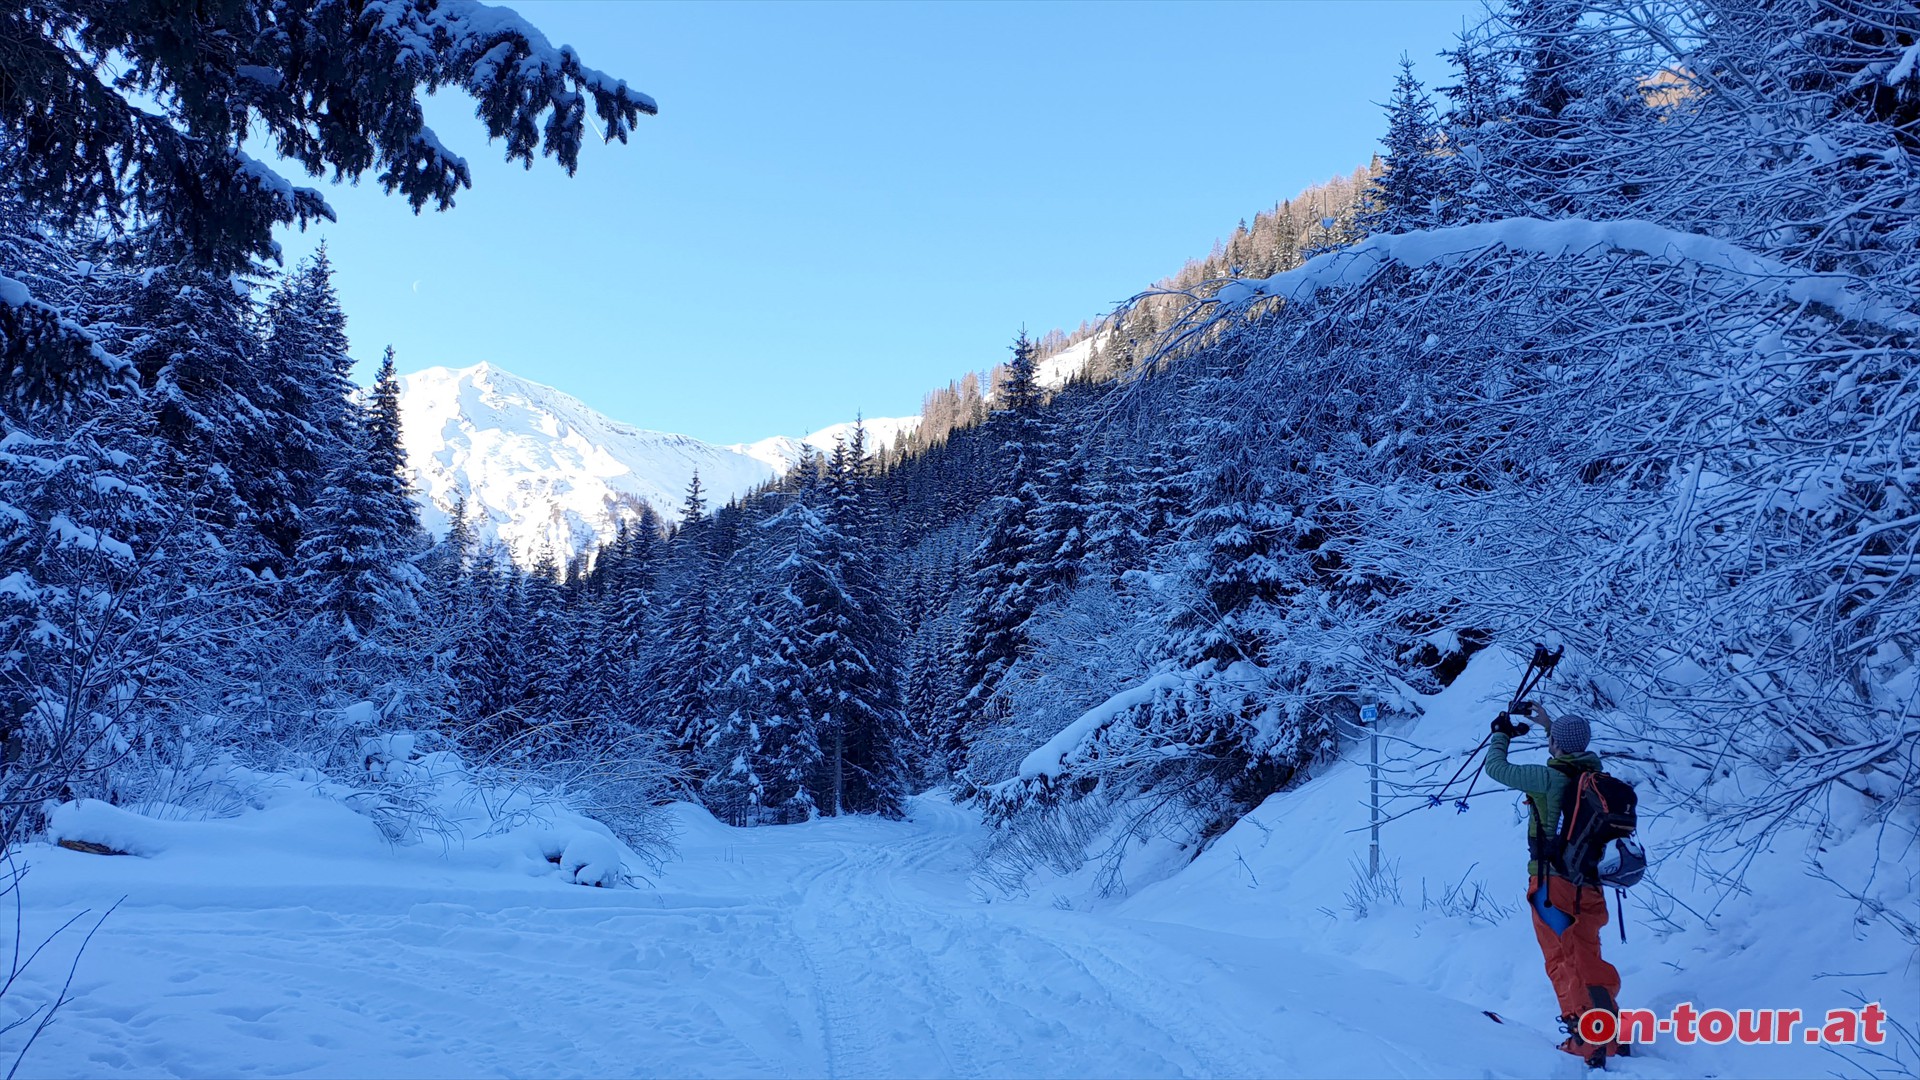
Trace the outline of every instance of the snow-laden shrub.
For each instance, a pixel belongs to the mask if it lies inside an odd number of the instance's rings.
[[[663,843],[638,849],[567,804],[566,793],[519,783],[501,786],[498,775],[470,769],[455,753],[443,750],[420,752],[418,737],[402,731],[365,739],[365,774],[353,779],[329,777],[311,770],[271,773],[250,769],[227,758],[200,766],[194,783],[174,790],[192,801],[181,803],[135,802],[121,807],[90,798],[63,804],[52,810],[46,831],[47,838],[150,859],[174,851],[238,845],[277,851],[292,847],[308,855],[329,852],[377,858],[383,855],[414,862],[442,859],[599,887],[627,887],[667,853]]]
[[[560,853],[558,866],[575,883],[597,887],[614,887],[629,884],[628,874],[619,846],[608,838],[589,833],[577,833],[568,838]]]
[[[1036,648],[1012,666],[996,692],[996,703],[1007,717],[969,742],[969,771],[978,779],[991,782],[1017,775],[1023,758],[1078,717],[1151,672],[1159,637],[1150,618],[1142,617],[1149,603],[1138,592],[1119,589],[1106,575],[1089,575],[1089,579],[1062,599],[1038,610],[1031,626]]]
[[[384,706],[361,700],[282,723],[285,740],[241,738],[232,721],[209,716],[168,741],[156,739],[121,762],[115,803],[140,818],[170,821],[229,819],[266,808],[292,787],[337,802],[371,823],[386,842],[403,848],[422,844],[448,851],[476,840],[553,829],[555,822],[590,819],[642,866],[653,868],[672,850],[672,828],[666,811],[673,769],[654,740],[591,735],[575,738],[544,737],[535,732],[473,760],[452,734],[403,726],[404,698]],[[625,880],[626,870],[614,874],[602,852],[581,861],[596,868],[588,876],[605,885]],[[561,849],[536,855],[558,863]]]
[[[978,852],[974,880],[1002,895],[1027,896],[1037,875],[1044,873],[1067,878],[1083,866],[1095,841],[1110,830],[1115,814],[1114,808],[1103,799],[1091,798],[1068,804],[1034,805],[1004,820]]]
[[[672,848],[673,829],[666,809],[682,776],[660,736],[621,725],[588,721],[522,725],[516,734],[473,757],[473,771],[490,811],[503,825],[511,825],[549,804],[563,805],[603,823],[616,837],[654,864]]]

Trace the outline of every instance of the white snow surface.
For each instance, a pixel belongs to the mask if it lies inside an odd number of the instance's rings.
[[[1057,390],[1082,373],[1086,367],[1096,340],[1105,335],[1095,334],[1041,360],[1037,365],[1036,380],[1044,388]]]
[[[31,292],[23,283],[0,274],[0,304],[16,307],[27,307],[32,300]]]
[[[1090,901],[1066,878],[1022,898],[1004,898],[969,876],[984,830],[975,814],[935,794],[912,800],[907,822],[852,818],[747,830],[725,827],[694,806],[676,806],[679,857],[631,888],[585,888],[597,863],[624,857],[606,833],[578,820],[531,821],[505,834],[389,846],[365,816],[286,784],[231,819],[154,821],[94,802],[60,810],[53,831],[137,852],[116,858],[29,844],[25,937],[30,944],[79,912],[120,904],[79,959],[68,1002],[25,1059],[22,1076],[1344,1076],[1586,1076],[1584,1065],[1556,1051],[1552,999],[1524,909],[1522,835],[1510,793],[1413,815],[1388,827],[1383,842],[1405,897],[1356,917],[1342,899],[1366,846],[1364,743],[1298,789],[1276,795],[1199,854],[1140,845],[1166,872],[1141,874],[1130,899]],[[1604,936],[1630,1006],[1833,1008],[1877,999],[1897,1021],[1920,1015],[1912,949],[1805,874],[1788,835],[1703,926],[1674,930],[1649,914],[1662,893],[1643,884],[1629,903],[1630,941]],[[1849,1075],[1859,1071],[1815,1047],[1677,1046],[1666,1040],[1610,1067],[1620,1077]],[[1447,694],[1420,700],[1425,716],[1388,718],[1390,735],[1465,751],[1482,736],[1487,712],[1518,672],[1511,658],[1484,653]],[[53,994],[72,963],[78,935],[68,932],[0,1000],[10,1017]],[[1479,883],[1509,911],[1473,917],[1438,902],[1450,885]],[[1658,890],[1709,910],[1685,861],[1656,865]],[[1646,826],[1655,854],[1682,824],[1657,815]],[[384,749],[389,769],[410,753],[399,741]],[[1852,845],[1830,837],[1830,865]],[[24,1028],[0,1039],[9,1060]]]
[[[606,417],[567,393],[514,375],[488,362],[464,368],[435,367],[401,377],[402,442],[425,527],[444,536],[456,498],[465,493],[482,542],[499,540],[521,565],[531,565],[548,543],[562,562],[612,538],[620,521],[637,519],[643,501],[665,522],[676,522],[690,479],[697,470],[712,509],[784,473],[799,459],[802,442],[830,452],[836,436],[851,430],[851,423],[833,425],[800,439],[780,437],[734,446],[715,446],[688,436],[641,429]],[[919,417],[865,420],[871,438],[890,445],[896,433],[917,427]]]

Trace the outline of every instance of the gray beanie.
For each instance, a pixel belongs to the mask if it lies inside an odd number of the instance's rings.
[[[1590,722],[1581,715],[1563,715],[1552,718],[1550,729],[1550,741],[1554,749],[1563,753],[1578,753],[1587,750],[1591,736]]]

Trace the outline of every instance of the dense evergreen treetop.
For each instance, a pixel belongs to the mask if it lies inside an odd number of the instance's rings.
[[[263,130],[277,151],[313,175],[356,180],[372,169],[386,191],[402,193],[416,210],[431,202],[444,210],[471,180],[468,164],[424,125],[420,96],[453,85],[473,96],[490,137],[505,140],[508,159],[531,163],[537,151],[555,157],[570,174],[577,166],[589,96],[607,138],[625,141],[638,116],[658,111],[653,99],[583,65],[571,47],[557,48],[513,11],[460,0],[225,0],[194,4],[123,3],[118,0],[71,0],[0,7],[0,140],[24,152],[11,160],[12,181],[33,200],[77,221],[102,213],[117,223],[132,219],[158,226],[157,238],[200,266],[227,271],[276,254],[272,227],[333,216],[319,192],[295,187],[242,149],[250,130]]]
[[[1012,356],[1006,367],[1006,376],[999,389],[1003,405],[1017,415],[1025,416],[1033,412],[1041,399],[1041,389],[1037,380],[1037,359],[1035,346],[1023,329],[1012,347]]]

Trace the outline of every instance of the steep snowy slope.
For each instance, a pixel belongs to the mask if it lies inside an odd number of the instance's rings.
[[[643,501],[665,520],[676,520],[687,485],[697,470],[711,506],[721,504],[788,470],[799,459],[803,442],[825,452],[854,425],[837,424],[798,439],[781,435],[750,444],[720,447],[686,436],[639,429],[608,418],[572,396],[484,363],[465,368],[436,367],[402,377],[402,439],[413,484],[422,504],[424,524],[437,535],[444,534],[457,498],[465,493],[470,513],[478,513],[481,540],[499,539],[523,565],[531,563],[548,542],[561,560],[611,538],[620,520],[637,518]],[[897,434],[917,427],[919,417],[866,420],[872,445],[890,445]]]
[[[470,512],[480,514],[482,539],[498,538],[521,561],[530,562],[548,541],[562,559],[612,535],[619,519],[637,517],[643,501],[668,521],[676,518],[688,482],[697,470],[713,502],[722,502],[774,477],[776,468],[767,461],[681,435],[642,430],[609,419],[569,395],[483,363],[466,369],[432,368],[402,378],[403,443],[413,484],[423,503],[423,522],[434,533],[443,534],[457,497],[466,494]]]
[[[1060,389],[1074,378],[1082,374],[1090,359],[1094,345],[1104,335],[1096,334],[1041,360],[1036,373],[1036,380],[1040,385],[1049,389]]]

